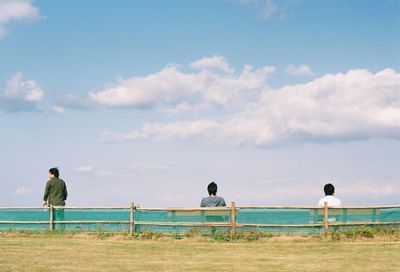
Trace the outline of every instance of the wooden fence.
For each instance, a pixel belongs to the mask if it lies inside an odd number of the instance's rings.
[[[333,222],[330,221],[330,216],[341,214],[344,218],[347,216],[370,213],[373,215],[378,213],[382,209],[395,209],[400,208],[400,206],[358,206],[334,208],[328,208],[327,202],[323,208],[314,206],[236,206],[234,201],[227,207],[201,208],[144,208],[136,207],[133,203],[128,207],[68,207],[52,206],[48,207],[49,211],[49,220],[46,221],[0,220],[0,224],[19,225],[34,225],[39,224],[48,226],[49,231],[53,231],[56,224],[62,225],[73,224],[124,224],[129,225],[129,235],[135,234],[135,226],[148,226],[203,227],[230,227],[232,237],[236,234],[237,228],[248,227],[256,228],[265,227],[322,227],[326,235],[329,231],[329,227],[336,226],[378,225],[400,225],[400,221],[382,222],[373,219],[369,221]],[[305,224],[259,224],[250,222],[242,223],[237,223],[237,213],[241,210],[251,209],[253,210],[290,209],[306,209],[314,212],[313,216],[323,216],[323,222],[315,221]],[[129,210],[129,217],[125,220],[65,220],[59,221],[55,220],[55,210],[73,210]],[[228,222],[177,222],[167,221],[159,222],[143,221],[135,219],[135,214],[139,212],[145,212],[148,211],[165,211],[174,215],[183,216],[195,216],[201,214],[217,216],[220,215],[231,217]],[[43,209],[43,207],[39,208],[25,207],[0,207],[0,211],[5,210],[34,210]]]

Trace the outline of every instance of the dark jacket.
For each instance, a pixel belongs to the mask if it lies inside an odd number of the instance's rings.
[[[63,206],[65,205],[65,201],[67,198],[67,190],[65,182],[61,179],[54,177],[47,181],[43,200],[48,202],[48,205],[59,206]]]

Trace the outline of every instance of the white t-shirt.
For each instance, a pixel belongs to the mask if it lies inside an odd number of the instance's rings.
[[[329,195],[325,197],[321,199],[320,199],[318,204],[321,208],[322,207],[324,206],[324,202],[326,202],[328,203],[328,207],[340,207],[341,205],[341,201],[337,198],[331,195]]]

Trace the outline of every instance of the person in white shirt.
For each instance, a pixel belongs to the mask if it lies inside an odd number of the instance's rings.
[[[334,197],[335,187],[331,184],[329,183],[324,186],[325,197],[319,200],[318,206],[322,207],[324,206],[324,202],[326,202],[328,203],[328,207],[339,207],[341,206],[341,202],[338,198]]]

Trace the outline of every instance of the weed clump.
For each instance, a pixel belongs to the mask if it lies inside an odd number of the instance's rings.
[[[159,232],[146,229],[144,230],[139,232],[136,236],[137,239],[142,240],[155,240],[164,236],[163,235],[161,232]]]
[[[235,238],[238,240],[256,241],[262,238],[271,238],[272,236],[272,234],[258,229],[250,229],[252,230],[247,230],[241,231],[237,233]]]
[[[183,233],[183,237],[189,238],[193,238],[202,237],[206,236],[206,234],[203,230],[194,228],[193,228],[191,229],[190,229]]]
[[[368,226],[364,225],[356,228],[349,228],[342,230],[334,230],[330,232],[330,239],[333,241],[347,240],[368,239],[381,239],[400,240],[400,228],[388,227],[378,227]]]

